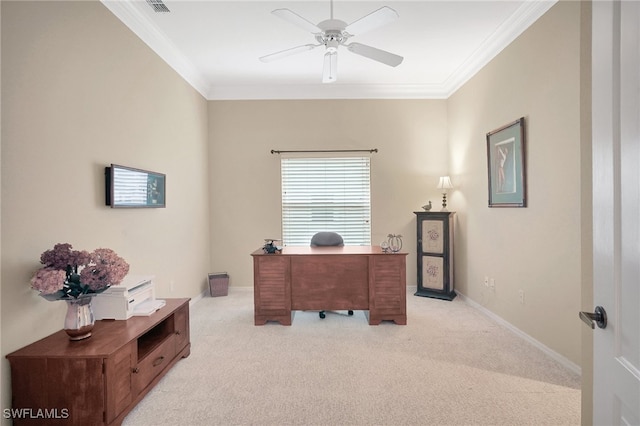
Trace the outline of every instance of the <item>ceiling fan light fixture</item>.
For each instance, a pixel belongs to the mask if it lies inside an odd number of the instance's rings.
[[[326,50],[324,58],[323,83],[335,82],[337,78],[337,55],[339,46],[343,45],[351,52],[393,67],[397,66],[403,61],[403,57],[374,47],[356,43],[346,43],[355,34],[363,33],[387,24],[399,17],[396,11],[386,6],[380,8],[349,24],[333,17],[333,0],[330,0],[331,9],[330,18],[320,22],[316,25],[289,9],[276,9],[271,13],[311,33],[319,44],[315,45],[304,45],[267,55],[259,58],[262,62],[266,62],[314,48],[320,46],[325,46]]]
[[[337,53],[339,42],[334,38],[330,38],[325,44],[327,53],[333,53],[331,54]]]
[[[334,83],[337,79],[337,53],[326,52],[324,56],[324,61],[323,76],[322,83]]]

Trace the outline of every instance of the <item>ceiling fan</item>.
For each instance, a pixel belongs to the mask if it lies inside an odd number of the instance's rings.
[[[330,19],[314,24],[289,9],[275,9],[271,13],[313,34],[318,44],[306,44],[277,52],[258,58],[264,62],[268,62],[313,49],[320,46],[325,46],[326,50],[324,57],[323,78],[323,83],[335,82],[337,78],[337,52],[340,45],[345,46],[349,51],[393,67],[397,66],[403,61],[403,57],[374,47],[355,42],[347,43],[350,38],[387,24],[400,17],[395,10],[386,6],[382,7],[359,19],[349,24],[333,17],[333,0],[330,1]]]

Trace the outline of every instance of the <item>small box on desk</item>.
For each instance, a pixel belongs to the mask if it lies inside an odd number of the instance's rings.
[[[208,274],[210,290],[211,297],[226,296],[228,295],[229,275],[225,272],[223,273],[212,273]]]
[[[148,316],[166,304],[164,300],[155,298],[155,290],[153,280],[154,276],[145,276],[127,275],[119,285],[112,286],[103,292],[95,296],[92,302],[95,320],[107,319],[120,320],[126,320],[133,316]]]

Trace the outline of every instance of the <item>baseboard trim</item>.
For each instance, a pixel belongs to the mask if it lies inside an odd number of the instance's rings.
[[[520,337],[522,338],[571,371],[579,375],[582,375],[581,367],[555,351],[543,344],[507,321],[463,294],[457,291],[460,300],[475,308],[498,323],[504,326]]]
[[[192,298],[190,302],[190,306],[192,306],[200,300],[207,297],[211,297],[209,288],[208,288],[204,290],[204,291],[197,295]],[[253,286],[229,286],[228,289],[229,292],[238,291],[253,291]]]
[[[189,303],[190,308],[191,307],[196,303],[205,297],[209,292],[210,291],[206,290],[192,298],[191,299]]]

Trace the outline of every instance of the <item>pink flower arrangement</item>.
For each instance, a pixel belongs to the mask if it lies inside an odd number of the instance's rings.
[[[41,256],[41,263],[46,265],[37,271],[31,280],[31,287],[39,291],[41,296],[49,300],[74,299],[82,296],[100,293],[113,285],[119,284],[129,272],[129,264],[111,249],[101,248],[97,249],[92,252],[72,250],[71,244],[65,243],[55,244],[54,249],[45,251]]]

